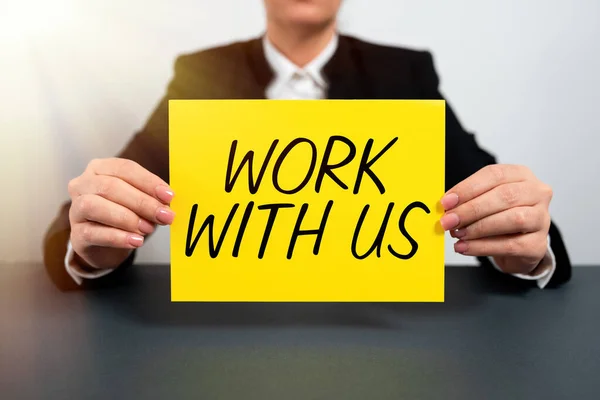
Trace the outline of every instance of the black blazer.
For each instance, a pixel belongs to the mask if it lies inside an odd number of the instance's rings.
[[[167,182],[169,177],[168,128],[168,99],[265,99],[265,89],[274,76],[264,56],[261,38],[179,56],[175,63],[175,73],[166,93],[141,131],[136,134],[118,156],[134,160]],[[439,83],[430,52],[372,44],[349,36],[340,36],[338,49],[324,68],[324,73],[329,83],[328,99],[443,99],[438,89]],[[447,104],[446,113],[446,190],[485,166],[496,162],[494,157],[479,147],[474,136],[463,129],[451,108]],[[65,271],[64,258],[70,231],[68,215],[70,203],[65,203],[46,234],[44,245],[44,258],[47,271],[54,282],[63,290],[77,287]],[[550,230],[552,248],[556,258],[557,268],[548,286],[554,286],[568,281],[571,275],[571,265],[558,229],[553,223]],[[95,279],[84,283],[83,287],[98,285]],[[480,258],[481,263],[491,267],[488,259]],[[532,281],[521,281],[521,284],[531,285]],[[107,280],[114,273],[98,281]]]

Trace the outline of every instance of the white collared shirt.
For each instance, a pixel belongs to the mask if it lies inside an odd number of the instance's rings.
[[[302,100],[323,99],[327,97],[328,82],[322,72],[324,67],[334,54],[338,45],[338,36],[336,33],[327,45],[318,56],[301,69],[293,63],[278,50],[274,46],[265,35],[263,39],[263,45],[265,57],[274,72],[274,80],[267,86],[265,95],[269,99],[293,99]]]
[[[310,100],[327,99],[328,82],[323,74],[323,68],[333,56],[338,46],[339,38],[336,33],[321,53],[304,67],[298,67],[277,49],[268,39],[266,34],[263,38],[263,46],[265,58],[274,72],[274,77],[271,83],[266,88],[265,95],[267,99]],[[535,276],[519,274],[513,274],[515,277],[528,280],[536,280],[538,287],[543,288],[548,284],[556,268],[556,261],[550,246],[550,241],[548,236],[548,250],[540,266],[541,272]],[[70,276],[79,284],[85,279],[93,279],[101,277],[113,271],[107,270],[90,271],[84,270],[77,265],[74,258],[74,252],[69,240],[65,263],[65,267]],[[490,261],[495,268],[501,270],[491,256]]]

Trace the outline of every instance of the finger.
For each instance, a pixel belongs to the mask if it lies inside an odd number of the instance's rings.
[[[442,227],[446,230],[461,228],[469,225],[477,221],[489,216],[512,208],[526,206],[532,206],[537,204],[539,197],[536,189],[532,187],[530,183],[526,182],[519,182],[501,185],[467,202],[460,205],[444,215],[441,220]]]
[[[539,232],[534,233],[507,235],[490,237],[472,240],[459,240],[454,246],[455,252],[465,255],[481,257],[489,256],[494,257],[504,256],[515,257],[521,257],[526,260],[538,260],[542,258],[547,248],[547,235]]]
[[[97,175],[104,175],[118,178],[128,183],[139,190],[159,200],[165,204],[169,204],[173,198],[174,194],[167,183],[159,177],[144,168],[132,160],[115,158],[110,159],[92,160],[88,166],[88,170]]]
[[[526,180],[531,176],[531,172],[526,167],[517,165],[504,165],[497,164],[486,166],[456,185],[448,191],[446,193],[441,202],[445,210],[449,210],[459,205],[467,202],[500,185],[513,182],[520,182]]]
[[[538,231],[543,229],[549,218],[542,208],[526,206],[528,207],[517,207],[486,217],[460,229],[450,231],[451,236],[457,238],[464,240],[471,240],[494,236],[498,236],[519,233],[529,233]]]
[[[126,182],[116,177],[99,175],[89,179],[82,179],[80,186],[80,190],[85,194],[95,194],[120,205],[130,210],[142,218],[153,223],[164,225],[168,225],[172,223],[175,215],[171,209],[153,197],[143,192]]]
[[[72,231],[71,236],[72,240],[79,243],[73,243],[73,247],[88,247],[95,246],[115,248],[133,249],[141,247],[144,242],[144,238],[140,235],[93,222],[87,222],[83,223],[72,225]]]
[[[70,210],[72,223],[95,222],[130,232],[145,235],[151,234],[155,230],[155,226],[129,209],[121,205],[108,200],[98,195],[87,194],[78,197],[74,200]]]

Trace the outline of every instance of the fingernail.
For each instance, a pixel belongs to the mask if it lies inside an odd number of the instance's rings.
[[[466,231],[465,229],[460,229],[452,231],[452,236],[456,238],[461,238],[465,236],[467,232]]]
[[[458,241],[458,242],[454,244],[454,248],[455,252],[462,254],[466,252],[468,249],[468,245],[466,242],[462,241]]]
[[[158,186],[156,189],[156,195],[158,199],[162,202],[166,204],[169,204],[172,200],[174,196],[174,193],[169,187],[165,186]]]
[[[144,241],[143,237],[142,237],[138,235],[129,235],[128,238],[128,243],[132,246],[136,247],[137,248],[142,246]]]
[[[159,208],[156,215],[156,219],[161,223],[165,225],[170,225],[173,221],[175,215],[173,211],[165,207],[161,207],[163,208]]]
[[[451,213],[443,216],[440,220],[440,222],[444,230],[449,230],[454,228],[459,225],[459,216],[453,213]]]
[[[449,210],[457,206],[459,201],[458,195],[453,193],[448,193],[450,194],[446,194],[441,200],[441,203],[445,210]]]
[[[144,234],[149,234],[153,232],[155,228],[154,225],[144,219],[140,219],[138,226],[138,229]]]

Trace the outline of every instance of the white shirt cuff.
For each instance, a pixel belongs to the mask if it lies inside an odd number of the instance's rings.
[[[536,280],[537,285],[541,290],[548,284],[552,277],[556,269],[556,263],[555,256],[551,248],[550,243],[550,238],[548,235],[548,241],[547,250],[546,254],[536,269],[540,269],[542,271],[534,275],[524,274],[510,274],[515,277],[526,280]],[[493,257],[489,257],[492,264],[496,269],[502,272],[501,268],[497,265]]]
[[[64,262],[66,271],[77,284],[81,285],[84,279],[96,279],[104,276],[112,272],[115,269],[100,269],[92,271],[88,270],[84,270],[80,265],[78,265],[75,259],[75,253],[73,249],[70,240],[68,243],[67,250]]]

